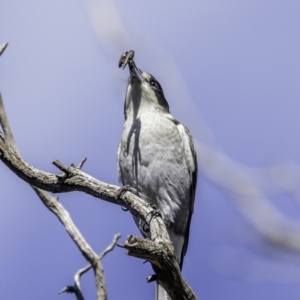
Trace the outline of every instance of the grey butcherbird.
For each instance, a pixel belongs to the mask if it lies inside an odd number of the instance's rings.
[[[137,67],[133,59],[134,51],[129,51],[122,55],[118,66],[124,69],[128,63],[130,76],[126,94],[124,109],[125,119],[124,128],[117,155],[118,169],[118,174],[121,184],[133,187],[144,200],[155,204],[159,209],[168,231],[170,238],[173,243],[177,260],[182,268],[183,260],[187,250],[189,237],[189,229],[194,206],[195,194],[197,179],[197,160],[192,137],[188,129],[174,118],[169,111],[169,106],[160,84],[151,74],[143,72]],[[158,284],[156,300],[166,300],[170,298],[162,287]],[[140,220],[134,219],[143,235],[147,236],[145,228]]]

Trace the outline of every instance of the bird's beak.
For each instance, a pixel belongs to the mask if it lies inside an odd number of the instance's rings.
[[[124,69],[126,66],[128,64],[130,72],[130,82],[131,82],[135,79],[137,79],[141,84],[144,80],[144,79],[142,75],[142,71],[137,67],[133,59],[134,57],[134,53],[133,49],[122,54],[119,61],[119,68],[120,68]]]
[[[142,71],[137,67],[133,59],[130,59],[128,63],[130,72],[130,81],[134,80],[136,78],[141,84],[144,80],[144,79],[142,75]]]

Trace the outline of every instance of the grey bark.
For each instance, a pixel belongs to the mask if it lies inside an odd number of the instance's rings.
[[[150,262],[157,276],[159,282],[165,289],[173,299],[183,300],[190,299],[197,299],[196,296],[181,274],[180,269],[174,254],[173,246],[169,238],[165,225],[160,216],[157,210],[136,195],[129,191],[120,192],[120,187],[102,182],[83,172],[80,168],[84,164],[81,162],[78,168],[73,165],[69,167],[56,160],[52,163],[64,173],[57,175],[45,172],[37,169],[31,166],[20,157],[16,150],[11,147],[6,141],[2,133],[0,133],[0,160],[12,171],[19,177],[34,187],[34,189],[46,206],[58,217],[60,221],[65,227],[68,233],[84,256],[93,266],[96,282],[98,294],[98,299],[106,299],[106,295],[105,282],[103,274],[103,270],[97,255],[87,243],[72,221],[68,213],[57,200],[41,190],[57,193],[76,191],[81,191],[103,200],[128,208],[132,214],[140,218],[148,224],[150,232],[150,239],[142,239],[130,236],[123,246],[129,255],[144,259]]]

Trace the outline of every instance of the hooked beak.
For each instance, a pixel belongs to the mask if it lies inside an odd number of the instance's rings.
[[[130,79],[131,83],[134,79],[137,79],[141,84],[144,80],[144,78],[143,78],[141,70],[137,67],[133,59],[132,59],[128,62],[130,73]]]
[[[129,65],[130,75],[130,81],[132,82],[135,77],[141,84],[144,80],[142,74],[142,72],[136,65],[133,59],[134,55],[134,53],[133,49],[122,54],[119,61],[119,68],[125,68],[127,64]]]

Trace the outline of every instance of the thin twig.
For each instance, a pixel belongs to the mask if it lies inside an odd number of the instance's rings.
[[[99,254],[98,259],[101,260],[107,253],[112,251],[115,247],[117,244],[117,242],[121,236],[120,232],[119,234],[115,234],[113,240],[109,246],[102,252]],[[91,269],[91,264],[90,264],[86,266],[77,271],[74,277],[75,282],[78,287],[80,288],[80,280],[81,276]]]
[[[1,93],[0,94],[0,123],[2,127],[5,138],[9,146],[17,153],[18,153],[18,149],[17,149],[10,125],[7,117],[4,105],[3,100]]]
[[[77,300],[84,300],[83,293],[82,295],[80,280],[82,275],[92,268],[92,264],[90,264],[86,266],[77,271],[74,276],[74,285],[72,286],[67,286],[62,289],[59,293],[59,294],[66,293],[71,293],[75,294]],[[122,236],[119,232],[118,234],[115,234],[113,240],[109,246],[100,254],[99,253],[98,259],[101,260],[106,254],[114,249],[117,244],[118,239]]]
[[[86,157],[84,158],[83,158],[77,167],[77,168],[81,170],[83,166],[87,159]]]

